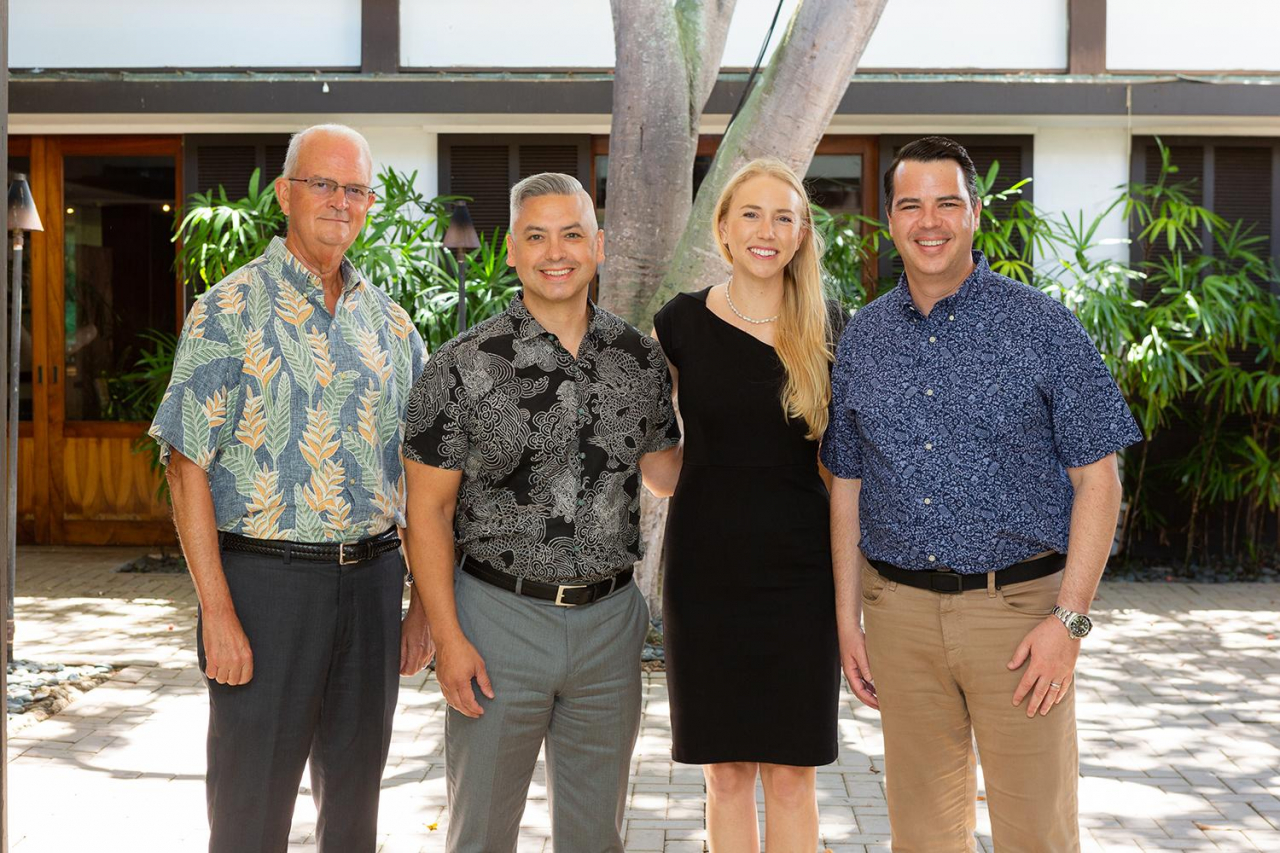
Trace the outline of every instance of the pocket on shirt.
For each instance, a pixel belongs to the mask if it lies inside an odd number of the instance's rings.
[[[997,598],[1004,608],[1017,614],[1041,618],[1049,616],[1057,601],[1062,581],[1063,572],[1059,571],[1048,576],[1003,587],[997,591]]]

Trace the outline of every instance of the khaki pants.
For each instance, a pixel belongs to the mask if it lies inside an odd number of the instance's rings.
[[[1072,853],[1079,850],[1077,806],[1078,753],[1073,686],[1047,716],[1026,717],[1027,700],[1013,707],[1012,695],[1027,666],[1012,672],[1005,666],[1026,634],[1050,613],[1060,588],[1062,572],[996,590],[992,579],[987,588],[949,595],[890,582],[869,567],[862,568],[862,599],[869,662],[880,704],[886,755],[885,779],[894,853],[949,853],[975,850],[976,794],[974,738],[981,756],[996,853]]]

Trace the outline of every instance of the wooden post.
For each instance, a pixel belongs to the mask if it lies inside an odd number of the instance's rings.
[[[7,55],[8,35],[8,0],[0,0],[0,162],[8,163],[8,59]],[[8,797],[7,704],[4,725],[0,727],[0,853],[8,853]],[[0,244],[0,281],[8,281],[8,229],[6,204],[0,206]],[[0,489],[0,533],[2,537],[3,552],[7,555],[10,541],[15,535],[15,530],[9,528],[8,521],[9,514],[7,504],[10,499],[8,489]],[[7,643],[0,643],[0,695],[7,697],[7,670],[8,660]],[[0,601],[7,602],[9,598],[8,574],[0,571]],[[0,400],[8,401],[8,369],[0,371]],[[7,299],[7,289],[0,289],[0,299]],[[17,465],[16,457],[8,463]],[[21,287],[16,281],[13,286]]]

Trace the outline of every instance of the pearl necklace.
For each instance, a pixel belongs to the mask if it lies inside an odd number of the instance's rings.
[[[772,317],[765,319],[757,319],[749,317],[743,314],[734,304],[730,294],[731,286],[731,281],[726,284],[726,289],[725,293],[727,302],[732,312],[739,318],[746,322],[759,325],[773,322],[777,320],[780,315],[776,314]]]

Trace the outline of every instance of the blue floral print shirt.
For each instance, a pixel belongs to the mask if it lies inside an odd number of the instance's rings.
[[[914,307],[904,273],[897,286],[856,313],[840,340],[833,376],[831,419],[820,451],[823,462],[838,478],[861,479],[860,505],[861,547],[866,556],[913,570],[948,568],[960,573],[979,573],[1002,568],[1044,551],[1066,552],[1074,491],[1065,469],[1087,465],[1142,439],[1139,428],[1092,341],[1069,309],[1034,288],[993,272],[982,254],[974,251],[975,270],[954,294],[936,303],[926,318]]]
[[[313,542],[353,542],[405,523],[401,447],[408,392],[425,365],[425,346],[405,311],[366,280],[345,258],[341,270],[345,288],[332,316],[325,307],[323,285],[276,237],[262,256],[229,275],[198,299],[187,318],[179,342],[172,377],[148,434],[159,442],[166,465],[173,448],[208,471],[218,529],[255,538]]]

